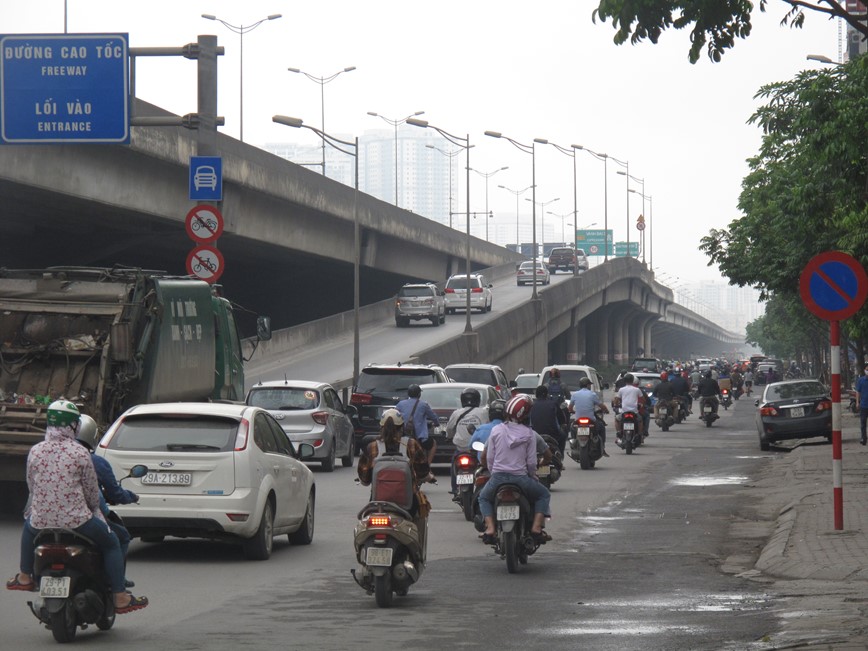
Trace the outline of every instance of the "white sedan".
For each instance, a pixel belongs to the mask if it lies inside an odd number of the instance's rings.
[[[525,284],[533,284],[533,280],[534,276],[533,271],[534,265],[533,261],[522,262],[517,271],[516,279],[518,287]],[[543,262],[538,261],[536,264],[536,276],[538,285],[550,285],[550,273]]]

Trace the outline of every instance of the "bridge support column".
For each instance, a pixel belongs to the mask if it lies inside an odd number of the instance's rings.
[[[584,331],[580,323],[574,325],[566,331],[566,354],[565,359],[568,364],[579,364],[582,358],[584,351]]]
[[[595,338],[596,344],[595,348],[596,356],[596,363],[600,366],[605,366],[610,363],[609,352],[609,310],[599,310],[594,322],[593,326],[596,330]]]

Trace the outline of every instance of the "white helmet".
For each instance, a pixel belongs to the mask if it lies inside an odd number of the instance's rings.
[[[391,420],[395,426],[399,427],[403,426],[404,422],[401,412],[394,408],[391,408],[384,411],[381,417],[380,422],[380,426],[384,426],[387,420]]]

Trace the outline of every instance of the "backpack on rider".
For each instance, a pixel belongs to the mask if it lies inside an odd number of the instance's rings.
[[[383,441],[376,441],[379,450],[372,464],[371,492],[371,500],[390,502],[408,511],[412,510],[414,497],[413,482],[413,471],[407,451],[407,438],[402,436],[398,453],[387,453]]]

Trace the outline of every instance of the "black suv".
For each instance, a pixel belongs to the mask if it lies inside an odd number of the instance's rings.
[[[358,382],[351,397],[351,404],[356,407],[357,417],[353,419],[356,450],[360,451],[362,439],[366,436],[379,433],[379,422],[382,412],[408,397],[408,389],[411,384],[446,383],[451,381],[442,367],[436,365],[406,364],[385,365],[379,364],[370,364],[360,371]]]

